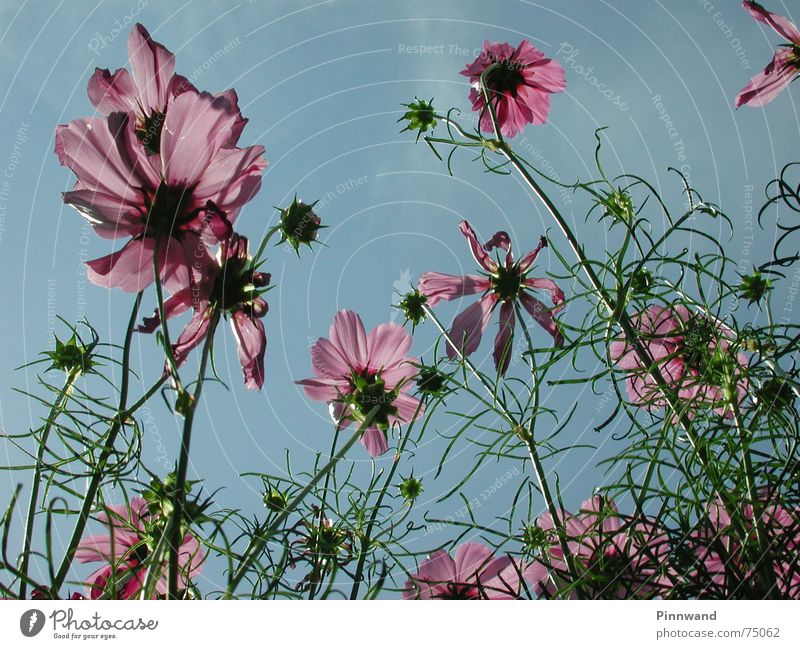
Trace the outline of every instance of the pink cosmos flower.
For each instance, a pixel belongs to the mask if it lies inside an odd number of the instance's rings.
[[[486,76],[486,82],[488,93],[492,99],[498,124],[503,135],[512,138],[528,124],[542,124],[546,122],[550,106],[550,94],[564,91],[566,86],[564,71],[559,63],[548,58],[528,41],[524,39],[515,49],[509,43],[484,43],[483,50],[476,60],[465,68],[460,74],[469,77],[472,88],[469,98],[473,105],[473,110],[480,113],[480,126],[483,131],[492,132],[493,127],[481,87],[481,76],[486,69],[496,64]]]
[[[668,386],[693,408],[710,407],[718,414],[733,417],[725,398],[723,386],[729,381],[735,381],[739,402],[745,398],[748,383],[741,373],[747,365],[747,358],[741,353],[733,354],[731,348],[734,338],[733,332],[722,324],[690,311],[686,306],[678,304],[665,306],[651,305],[635,316],[632,321],[641,343],[655,362]],[[626,389],[631,402],[651,410],[667,407],[667,401],[633,348],[624,339],[617,339],[610,344],[610,358],[620,369],[630,371],[626,379]],[[688,410],[686,414],[691,417],[694,411]]]
[[[164,311],[167,319],[180,315],[191,308],[194,312],[192,318],[185,327],[173,347],[174,360],[178,366],[183,364],[191,351],[207,337],[213,314],[217,310],[230,319],[247,388],[260,390],[264,382],[264,357],[267,343],[265,330],[262,320],[268,310],[268,305],[262,296],[266,291],[272,276],[257,270],[258,264],[248,254],[248,239],[234,232],[221,246],[218,259],[210,264],[204,264],[200,272],[200,286],[183,288],[164,301]],[[157,311],[152,317],[146,318],[137,331],[150,334],[160,325],[160,319]]]
[[[496,558],[490,549],[478,543],[469,542],[463,544],[457,549],[453,558],[443,550],[436,551],[421,563],[417,573],[411,576],[406,583],[402,598],[427,600],[442,599],[471,600],[485,599],[504,600],[519,599],[522,594],[522,575],[525,568],[518,561],[507,556]]]
[[[664,569],[671,552],[668,535],[651,520],[625,521],[619,517],[615,503],[598,495],[582,503],[578,516],[562,511],[559,515],[566,531],[567,544],[579,574],[583,592],[595,599],[651,598],[662,595],[676,584],[677,573],[671,568]],[[537,520],[539,528],[551,534],[551,545],[546,549],[544,558],[533,562],[526,570],[525,575],[532,583],[537,594],[551,597],[570,583],[570,574],[561,546],[555,534],[552,516],[547,512]],[[574,599],[578,594],[572,589],[569,596]]]
[[[756,569],[745,556],[740,534],[732,528],[730,515],[718,498],[709,507],[710,528],[701,528],[692,534],[691,541],[699,562],[698,567],[689,573],[690,581],[697,585],[700,597],[718,597],[727,598],[745,596],[744,586],[755,583]],[[778,503],[770,502],[764,497],[761,518],[767,544],[774,555],[771,565],[779,595],[789,599],[800,599],[800,509],[791,510]],[[755,517],[752,505],[746,502],[742,510],[742,519],[752,535],[748,543],[755,543],[755,529],[752,523]]]
[[[112,73],[106,69],[96,69],[88,84],[87,92],[92,105],[101,113],[107,116],[115,112],[133,113],[136,133],[144,148],[150,153],[158,153],[160,149],[160,139],[166,113],[170,101],[185,91],[198,92],[185,77],[174,73],[175,59],[173,53],[152,39],[146,29],[140,24],[136,24],[130,33],[128,43],[129,58],[133,75],[123,68]],[[247,121],[240,115],[236,93],[231,89],[220,95],[228,101],[232,112],[237,117],[231,130],[228,145],[234,146]]]
[[[407,356],[412,341],[411,337],[401,326],[391,323],[380,324],[367,334],[359,315],[349,310],[340,310],[336,315],[330,330],[330,339],[320,338],[311,349],[312,367],[315,377],[298,381],[310,399],[329,403],[334,420],[344,428],[354,422],[363,422],[368,414],[378,405],[380,409],[360,440],[372,458],[388,451],[387,429],[393,425],[411,422],[423,412],[420,402],[408,394],[413,378],[417,375],[416,358]]]
[[[214,97],[205,93],[184,92],[173,99],[164,121],[159,154],[149,154],[139,143],[133,113],[113,113],[107,118],[79,119],[57,128],[55,150],[61,163],[73,170],[78,179],[74,190],[64,193],[64,202],[73,206],[90,221],[99,236],[112,239],[131,237],[122,249],[102,258],[87,262],[89,281],[104,287],[117,287],[128,292],[139,292],[154,280],[153,257],[157,246],[160,278],[170,292],[199,284],[198,261],[206,252],[204,246],[219,242],[228,236],[240,208],[252,198],[260,187],[262,169],[266,166],[261,145],[242,148],[226,147],[239,119],[225,96]]]
[[[466,356],[477,350],[483,334],[496,307],[500,304],[500,329],[495,339],[493,356],[496,368],[504,374],[510,361],[515,323],[515,304],[518,300],[527,311],[552,337],[556,346],[563,345],[563,337],[553,317],[564,305],[565,295],[553,280],[527,277],[539,253],[547,243],[543,237],[538,246],[515,262],[508,233],[502,231],[497,232],[482,248],[472,227],[464,220],[458,226],[467,240],[474,258],[486,273],[479,275],[454,276],[435,272],[426,272],[419,277],[419,292],[427,297],[427,304],[433,307],[441,300],[452,300],[467,295],[483,292],[483,296],[454,319],[449,338],[457,345],[461,345]],[[548,291],[554,307],[550,309],[530,293],[532,289]],[[450,359],[457,356],[456,350],[448,344],[447,352]],[[499,251],[496,259],[489,254],[494,248]],[[504,260],[500,258],[499,250],[505,251]]]
[[[84,538],[77,547],[75,558],[82,563],[101,562],[106,563],[87,579],[89,599],[97,599],[104,595],[108,584],[113,581],[116,589],[114,596],[118,599],[135,599],[145,584],[148,568],[145,562],[157,539],[150,539],[149,528],[152,522],[146,501],[141,498],[133,498],[129,505],[106,506],[108,511],[98,515],[98,519],[108,526],[109,533]],[[204,551],[195,537],[187,532],[179,549],[179,567],[178,584],[181,589],[185,589],[189,581],[200,573],[204,557]],[[156,594],[164,595],[168,592],[165,561],[155,589]]]
[[[790,20],[768,11],[758,3],[751,0],[744,0],[743,7],[748,10],[754,19],[773,28],[788,43],[777,48],[772,60],[763,71],[755,75],[748,84],[737,95],[735,101],[736,108],[743,105],[762,106],[770,102],[795,79],[800,71],[800,32]]]

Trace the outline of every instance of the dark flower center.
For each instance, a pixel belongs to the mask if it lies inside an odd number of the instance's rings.
[[[150,200],[145,199],[148,208],[147,223],[148,236],[174,236],[177,229],[193,220],[197,214],[197,210],[190,211],[192,200],[192,189],[181,186],[171,186],[162,182]]]
[[[516,96],[518,87],[524,84],[525,79],[522,73],[523,65],[511,59],[503,59],[489,72],[486,78],[486,83],[489,89],[495,93],[500,94],[509,94],[514,97]]]
[[[722,359],[718,345],[714,350],[710,347],[716,340],[718,332],[712,323],[705,318],[693,316],[684,326],[684,345],[683,360],[691,368],[698,371],[702,375],[718,370]]]
[[[378,405],[378,410],[373,420],[373,424],[381,429],[389,426],[389,417],[397,415],[397,409],[393,404],[397,396],[396,390],[387,391],[385,383],[378,374],[364,369],[361,373],[353,372],[350,381],[352,390],[347,400],[357,417],[362,420]]]
[[[455,600],[477,600],[481,599],[479,590],[472,585],[466,584],[461,584],[453,582],[453,583],[448,584],[448,590],[440,595],[440,599]]]
[[[137,121],[136,134],[146,151],[150,154],[160,154],[160,147],[161,133],[165,118],[165,112],[154,111],[150,116],[141,117]]]
[[[523,275],[516,264],[510,267],[501,265],[498,269],[491,277],[492,289],[497,296],[503,301],[509,301],[514,300],[518,297],[522,287]]]

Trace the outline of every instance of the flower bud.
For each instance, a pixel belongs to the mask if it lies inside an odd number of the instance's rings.
[[[281,216],[278,228],[281,234],[281,243],[288,242],[298,253],[299,245],[304,244],[310,246],[317,238],[318,230],[322,228],[320,217],[312,210],[317,202],[306,204],[295,196],[293,202],[285,209],[279,208]]]
[[[772,281],[763,277],[760,272],[756,271],[750,275],[743,275],[739,287],[739,297],[748,300],[750,304],[757,303],[761,301],[772,288]]]
[[[403,313],[407,322],[411,322],[413,327],[415,327],[426,319],[425,306],[428,300],[427,296],[420,293],[417,288],[403,296],[403,298],[396,307]]]
[[[409,503],[413,503],[423,492],[422,480],[415,478],[414,479],[413,474],[407,478],[403,479],[399,486],[399,491],[402,497]]]
[[[405,120],[409,122],[401,132],[408,131],[417,131],[417,140],[420,134],[435,128],[437,121],[435,118],[435,110],[432,104],[433,98],[429,101],[421,100],[415,97],[415,101],[408,104],[401,104],[409,109],[397,122],[400,122]]]

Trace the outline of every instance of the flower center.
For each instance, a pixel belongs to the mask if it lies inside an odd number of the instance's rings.
[[[441,595],[441,599],[456,600],[477,600],[481,599],[478,589],[471,585],[455,583],[449,583],[447,592],[446,592]]]
[[[511,301],[517,299],[522,287],[523,275],[516,264],[510,268],[501,265],[496,272],[491,277],[492,289],[497,296],[503,301]]]
[[[509,94],[515,97],[517,92],[517,88],[524,83],[524,77],[522,73],[523,65],[510,59],[502,59],[487,75],[486,82],[489,89],[498,94]]]
[[[347,400],[358,420],[363,421],[373,408],[378,406],[378,410],[373,420],[373,424],[381,429],[389,426],[389,417],[397,415],[397,409],[393,404],[397,396],[396,391],[387,391],[384,381],[380,378],[379,374],[364,370],[359,373],[353,372],[350,382],[352,389]]]
[[[182,186],[171,186],[162,182],[150,200],[146,202],[148,208],[147,219],[147,236],[174,236],[176,230],[196,217],[197,211],[190,211],[192,199],[192,190]]]

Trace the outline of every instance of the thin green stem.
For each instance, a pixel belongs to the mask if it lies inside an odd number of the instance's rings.
[[[434,323],[447,342],[456,352],[460,360],[487,391],[490,395],[498,411],[510,424],[516,435],[522,439],[525,444],[529,454],[536,479],[546,507],[552,518],[569,571],[574,583],[578,584],[578,575],[572,554],[568,546],[566,532],[563,522],[552,496],[533,436],[532,426],[527,429],[497,400],[494,390],[469,359],[454,343],[449,334],[433,312],[431,308],[425,305],[424,309],[427,315]],[[533,347],[528,334],[528,343],[531,351]],[[580,597],[580,587],[577,593]]]
[[[380,405],[376,405],[366,416],[364,421],[340,449],[311,479],[308,483],[291,501],[262,534],[254,534],[236,570],[231,577],[224,595],[224,599],[230,599],[238,585],[256,561],[268,541],[274,536],[290,515],[301,503],[318,482],[330,472],[361,437],[374,420],[380,409]]]
[[[214,310],[206,337],[201,356],[199,370],[194,393],[184,413],[184,423],[178,465],[173,507],[169,528],[169,564],[168,571],[169,599],[175,599],[179,596],[178,583],[180,548],[182,538],[183,520],[185,505],[185,486],[188,467],[191,437],[195,412],[201,396],[205,378],[205,374],[213,342],[214,335],[220,316],[219,311]]]
[[[350,596],[350,600],[355,600],[358,596],[360,584],[363,579],[363,571],[368,553],[369,546],[372,540],[372,531],[385,496],[390,486],[400,462],[401,457],[411,433],[413,424],[420,412],[422,405],[420,401],[406,433],[402,437],[388,473],[371,513],[367,527],[361,541],[361,547]]]
[[[64,384],[50,410],[39,442],[28,507],[23,542],[21,563],[19,570],[22,575],[27,576],[36,515],[37,511],[41,477],[44,463],[44,457],[50,433],[57,417],[61,413],[69,398],[69,394],[75,382],[82,373],[82,368],[76,367],[69,371]],[[20,601],[26,599],[27,579],[21,579],[19,594]]]
[[[56,596],[68,574],[78,545],[81,539],[92,509],[98,489],[105,475],[105,468],[113,451],[117,436],[130,415],[127,405],[129,385],[129,376],[131,345],[139,310],[144,292],[139,292],[135,298],[125,336],[121,368],[122,373],[117,414],[108,432],[101,452],[87,485],[86,492],[83,499],[74,528],[61,563],[51,586],[52,594]]]

